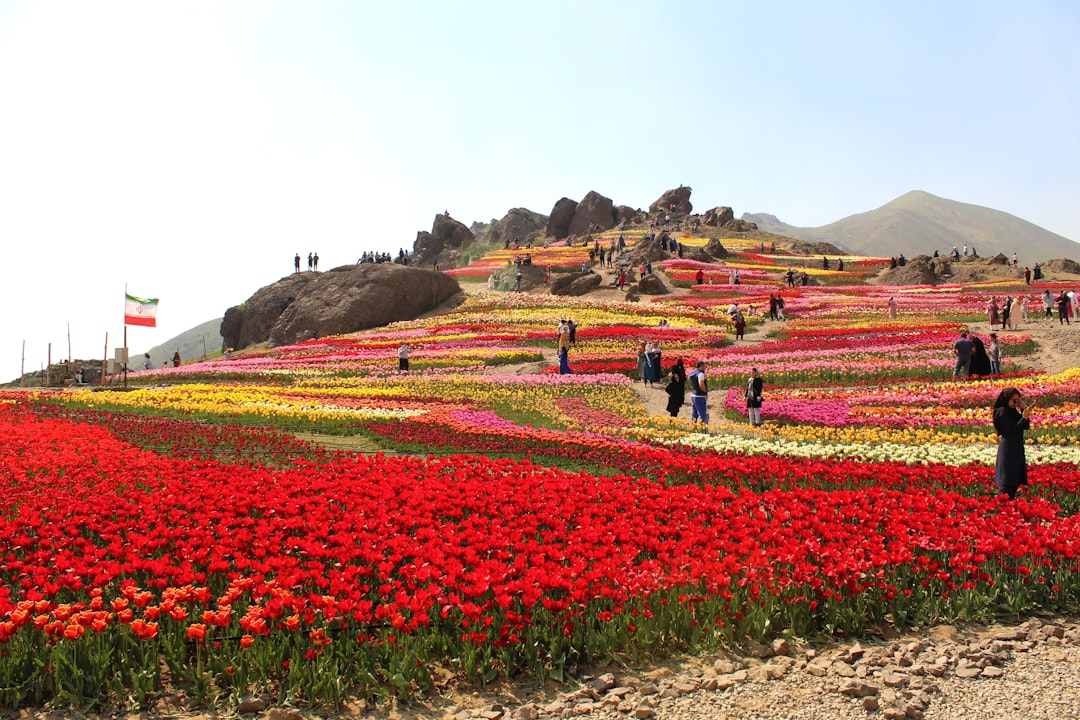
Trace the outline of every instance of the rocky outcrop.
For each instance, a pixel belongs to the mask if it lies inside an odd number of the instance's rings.
[[[723,206],[713,208],[705,212],[702,218],[703,224],[713,227],[720,227],[734,221],[734,215],[731,207]]]
[[[430,267],[437,261],[443,269],[454,267],[454,262],[460,250],[474,241],[473,233],[462,223],[445,214],[436,215],[431,232],[419,231],[414,244],[412,265],[419,267]]]
[[[227,346],[237,349],[268,340],[272,347],[319,337],[354,332],[414,318],[437,307],[462,291],[456,280],[443,273],[417,267],[383,263],[365,263],[352,266],[344,266],[322,273],[305,273],[289,276],[258,291],[244,304],[227,310],[221,326],[221,333]]]
[[[1050,259],[1041,265],[1044,271],[1049,271],[1059,273],[1080,274],[1080,265],[1075,261],[1066,258]]]
[[[625,205],[617,205],[614,210],[616,225],[624,223],[627,225],[644,223],[644,218],[638,217],[642,214],[635,209]]]
[[[225,347],[241,349],[267,340],[274,325],[285,311],[300,295],[304,289],[319,274],[307,272],[289,275],[274,283],[258,290],[244,304],[227,309],[222,320],[220,331]]]
[[[655,201],[649,207],[649,213],[663,212],[675,215],[689,215],[692,211],[693,207],[690,202],[690,198],[692,190],[688,187],[680,186],[679,188],[666,191]]]
[[[654,274],[648,274],[637,283],[636,288],[639,293],[649,295],[659,295],[668,294],[671,292],[661,278]]]
[[[488,239],[495,242],[503,243],[507,241],[512,245],[517,244],[524,245],[527,241],[535,238],[544,231],[549,221],[549,217],[524,208],[513,208],[501,219],[492,223],[489,232]]]
[[[568,228],[569,235],[582,236],[592,232],[607,230],[615,226],[616,222],[613,203],[611,199],[603,196],[594,191],[590,191],[577,205],[573,218]]]
[[[600,286],[603,277],[592,271],[586,271],[561,275],[551,283],[550,294],[560,296],[582,296]]]
[[[719,239],[714,238],[709,240],[704,249],[709,256],[715,259],[724,259],[730,255]]]
[[[575,215],[578,204],[576,201],[564,197],[555,203],[548,220],[546,234],[558,240],[564,239],[570,234],[569,229]]]
[[[948,261],[943,258],[931,258],[925,255],[919,255],[907,261],[906,265],[881,271],[875,279],[875,283],[883,285],[934,285],[941,284],[950,273],[950,267]]]

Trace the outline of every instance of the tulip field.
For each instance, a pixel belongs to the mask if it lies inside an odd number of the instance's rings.
[[[425,692],[445,674],[481,684],[498,678],[569,679],[580,667],[769,639],[849,637],[880,628],[1080,610],[1080,368],[1051,376],[1017,362],[1037,348],[1023,328],[1002,334],[1005,359],[1000,377],[952,380],[952,342],[964,326],[985,331],[984,308],[989,296],[1035,296],[1054,284],[998,281],[972,285],[897,288],[862,284],[883,265],[879,258],[852,258],[842,273],[822,271],[815,261],[732,241],[726,265],[671,258],[656,268],[683,291],[635,302],[487,291],[483,281],[516,251],[498,251],[454,272],[470,292],[465,304],[443,315],[190,365],[129,374],[127,390],[114,385],[46,393],[0,393],[0,706],[146,706],[165,690],[213,707],[259,693],[309,707]],[[661,346],[664,371],[677,359],[707,362],[713,417],[709,428],[691,422],[689,403],[676,418],[649,412],[638,393],[636,346],[646,340]],[[1011,503],[994,496],[991,404],[1008,385],[1039,401],[1027,448],[1031,484]],[[760,313],[792,262],[821,283],[784,290],[786,323],[767,321]],[[748,424],[742,392],[752,366],[765,380],[764,427]],[[557,374],[555,326],[565,316],[579,324],[568,375]],[[586,248],[531,249],[534,260],[560,272],[578,267]],[[755,342],[735,342],[727,307],[734,302],[757,311],[748,318]],[[411,344],[411,372],[398,373],[396,348]],[[729,269],[738,267],[743,284],[727,285]],[[894,320],[884,311],[889,296],[900,306]],[[701,264],[712,277],[694,285]]]

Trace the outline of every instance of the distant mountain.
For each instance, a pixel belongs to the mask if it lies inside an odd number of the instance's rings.
[[[812,242],[829,242],[854,254],[888,257],[902,253],[908,257],[933,254],[935,249],[946,255],[954,246],[962,249],[965,244],[975,248],[981,257],[991,257],[999,253],[1009,257],[1016,251],[1023,265],[1059,258],[1080,259],[1080,244],[1007,213],[984,207],[941,198],[922,191],[912,191],[875,210],[850,216],[822,227],[799,227],[786,224],[771,214],[743,214],[742,219],[756,223],[761,230]]]
[[[200,324],[161,344],[150,349],[151,359],[155,367],[161,367],[171,361],[174,353],[179,351],[183,363],[200,359],[205,355],[211,355],[222,351],[223,337],[219,334],[223,318],[217,318]],[[132,351],[133,366],[142,367],[139,360],[147,350],[137,352]]]

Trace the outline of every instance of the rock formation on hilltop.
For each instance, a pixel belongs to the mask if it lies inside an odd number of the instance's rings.
[[[437,262],[442,268],[455,267],[454,261],[461,250],[471,244],[476,239],[468,227],[444,213],[436,216],[431,232],[419,231],[415,240],[411,265],[419,267],[430,267]]]
[[[268,340],[272,347],[324,336],[354,332],[414,318],[437,307],[462,291],[455,279],[443,273],[416,267],[385,263],[364,263],[339,267],[327,272],[294,274],[259,290],[245,304],[228,309],[220,326],[226,346],[239,349]]]
[[[655,201],[649,207],[649,214],[659,212],[669,212],[676,215],[689,215],[692,211],[693,207],[690,202],[690,198],[692,190],[690,187],[680,186],[679,188],[666,191]]]
[[[569,235],[583,236],[591,232],[607,230],[616,225],[613,201],[594,191],[590,191],[577,205],[568,229]]]
[[[569,228],[577,208],[578,203],[570,198],[564,197],[555,203],[549,217],[547,227],[547,235],[558,240],[565,238],[569,235]]]

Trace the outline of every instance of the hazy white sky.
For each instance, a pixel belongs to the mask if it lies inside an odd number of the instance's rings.
[[[877,207],[912,189],[1008,212],[1080,242],[1080,4],[1072,0],[867,2],[615,0],[348,2],[1,2],[0,6],[0,234],[9,268],[0,290],[5,315],[0,380],[17,378],[24,339],[27,370],[41,367],[51,341],[54,359],[66,357],[68,322],[75,357],[102,357],[107,332],[111,354],[122,335],[123,292],[161,299],[158,328],[129,328],[129,346],[138,353],[214,316],[291,271],[292,256],[317,250],[322,269],[355,262],[363,250],[398,252],[445,209],[466,224],[500,217],[515,206],[547,214],[558,199],[597,191],[620,203],[644,208],[668,188],[690,185],[697,210],[726,204],[742,212],[769,212],[794,225],[816,226]]]

